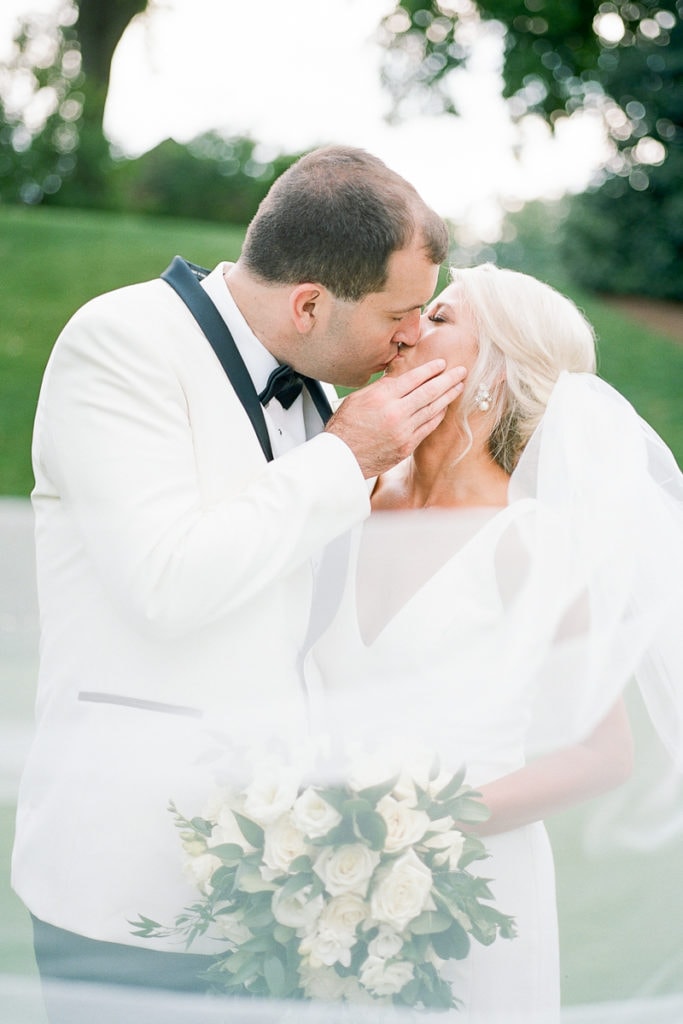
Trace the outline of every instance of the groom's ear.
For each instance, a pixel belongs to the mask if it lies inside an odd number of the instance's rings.
[[[290,292],[289,299],[290,313],[295,326],[298,333],[304,335],[310,333],[317,324],[325,318],[331,295],[323,285],[307,282],[299,284]]]

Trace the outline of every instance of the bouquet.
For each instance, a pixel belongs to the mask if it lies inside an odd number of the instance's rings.
[[[464,785],[464,769],[443,780],[436,765],[423,785],[405,776],[395,776],[381,783],[364,787],[350,780],[329,785],[306,784],[295,772],[279,766],[258,773],[246,787],[219,792],[204,815],[187,819],[171,804],[184,850],[186,870],[200,893],[199,899],[177,916],[174,926],[166,927],[142,915],[135,924],[136,936],[184,936],[188,948],[201,934],[217,938],[221,947],[206,974],[217,990],[243,996],[311,999],[443,1009],[459,1005],[441,971],[446,960],[466,958],[472,940],[486,944],[515,935],[513,919],[494,908],[488,881],[469,872],[468,865],[487,856],[483,843],[460,826],[486,819],[488,813],[472,788]]]

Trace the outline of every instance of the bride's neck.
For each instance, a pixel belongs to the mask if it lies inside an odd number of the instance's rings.
[[[472,445],[457,462],[458,455],[466,450],[468,440],[461,437],[455,442],[446,443],[438,436],[430,435],[396,470],[385,475],[380,479],[373,495],[373,509],[466,508],[493,506],[500,507],[507,504],[508,475],[491,457],[485,439],[474,437]]]

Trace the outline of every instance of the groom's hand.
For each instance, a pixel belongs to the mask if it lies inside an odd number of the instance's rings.
[[[442,359],[436,359],[397,376],[386,376],[347,396],[326,426],[326,431],[340,437],[353,452],[366,479],[378,475],[409,456],[423,439],[437,427],[442,420],[449,404],[462,393],[466,371],[463,366],[445,370],[446,362]]]

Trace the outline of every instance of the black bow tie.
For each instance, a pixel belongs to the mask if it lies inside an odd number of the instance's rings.
[[[301,393],[303,386],[303,379],[289,365],[284,364],[277,367],[269,376],[266,387],[259,395],[260,402],[265,406],[275,397],[285,409],[288,409]]]

